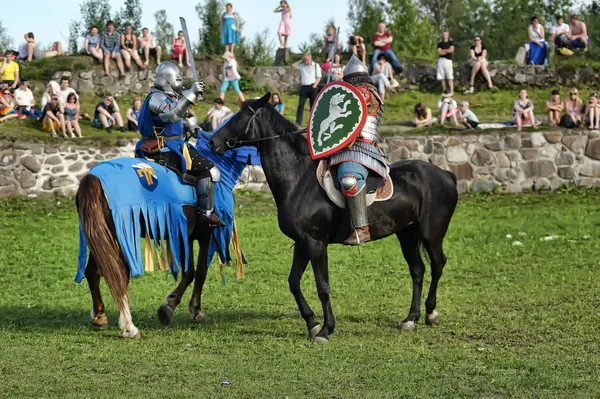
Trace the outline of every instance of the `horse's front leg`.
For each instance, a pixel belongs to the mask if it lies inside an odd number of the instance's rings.
[[[330,301],[330,291],[328,271],[328,264],[327,243],[315,242],[311,247],[311,262],[315,278],[318,295],[322,305],[324,316],[324,326],[315,337],[315,341],[324,343],[329,341],[329,335],[334,332],[335,324],[335,320]]]
[[[188,236],[188,248],[189,254],[188,259],[187,270],[183,271],[184,267],[183,267],[185,260],[185,249],[182,242],[180,246],[180,264],[182,267],[182,279],[174,290],[165,297],[165,302],[158,308],[158,317],[161,323],[166,326],[170,325],[176,308],[180,303],[185,292],[194,279],[193,243],[193,239]]]
[[[90,253],[87,265],[85,271],[85,275],[90,291],[92,298],[91,322],[92,326],[102,329],[108,328],[108,318],[105,312],[105,309],[100,290],[100,282],[101,276],[96,264],[94,256]]]
[[[207,260],[210,241],[211,239],[211,229],[207,225],[201,227],[201,231],[199,234],[199,241],[200,247],[193,290],[192,296],[189,305],[190,317],[193,322],[203,322],[205,319],[205,315],[202,310],[201,301],[202,293],[207,274],[208,267]]]

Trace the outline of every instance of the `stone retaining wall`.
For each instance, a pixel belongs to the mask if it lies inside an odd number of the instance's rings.
[[[589,187],[600,187],[600,132],[570,132],[556,130],[532,133],[496,132],[457,136],[386,136],[382,145],[388,155],[390,162],[407,159],[418,159],[432,163],[457,174],[459,192],[500,190],[508,192],[520,192],[524,190],[553,190],[567,184]],[[79,179],[94,165],[100,161],[117,157],[132,156],[136,140],[118,139],[114,148],[91,148],[68,144],[53,145],[49,144],[0,142],[0,197],[19,195],[35,196],[42,195],[72,196],[77,190]],[[258,166],[246,169],[237,187],[269,192],[263,172]]]

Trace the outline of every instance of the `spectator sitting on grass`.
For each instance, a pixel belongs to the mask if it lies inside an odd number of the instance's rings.
[[[144,64],[147,65],[149,64],[149,57],[151,56],[156,57],[156,63],[160,65],[161,61],[162,49],[160,45],[154,46],[153,37],[149,33],[148,28],[142,28],[142,36],[139,36],[138,39],[140,50],[144,55],[145,59]]]
[[[140,97],[135,97],[132,107],[129,108],[127,112],[127,123],[129,131],[138,131],[138,123],[139,115],[141,110],[142,104]]]
[[[598,101],[598,95],[595,93],[591,93],[588,102],[586,106],[585,114],[585,118],[590,130],[594,129],[596,130],[600,129],[600,104]]]
[[[589,36],[588,36],[586,24],[584,22],[580,21],[578,15],[571,15],[570,36],[570,45],[577,49],[583,49],[584,53],[588,50],[588,46],[590,42]]]
[[[98,33],[98,29],[96,26],[92,26],[89,33],[86,37],[84,43],[84,47],[85,53],[92,56],[97,59],[101,64],[103,60],[103,52],[100,46],[100,36]]]
[[[52,43],[52,46],[50,50],[43,51],[44,57],[55,57],[64,54],[61,42],[57,41]]]
[[[81,138],[82,136],[81,129],[79,123],[80,106],[77,95],[73,92],[68,95],[66,103],[64,107],[65,125],[66,129],[70,134],[72,138],[76,138],[75,133],[77,134],[77,137]]]
[[[545,34],[543,25],[540,24],[537,16],[533,16],[531,19],[531,24],[528,28],[528,34],[530,39],[529,56],[527,62],[528,64],[539,65],[543,65],[545,61],[547,54],[547,44],[545,40]]]
[[[118,125],[120,132],[125,132],[122,118],[119,107],[117,103],[112,96],[106,95],[103,100],[103,101],[96,105],[92,126],[98,129],[105,129],[108,133],[112,133],[112,128],[114,125]]]
[[[21,80],[21,84],[18,89],[15,90],[14,95],[15,100],[22,116],[22,117],[29,116],[36,119],[41,118],[42,112],[41,110],[35,108],[35,101],[34,96],[32,92],[29,88],[29,81],[26,77]]]
[[[128,24],[125,29],[125,33],[121,35],[120,42],[121,54],[127,68],[129,71],[132,68],[131,59],[133,59],[139,68],[144,69],[146,68],[146,64],[142,63],[138,51],[138,44],[136,36],[133,34],[133,30],[132,25]]]
[[[242,103],[245,101],[244,95],[240,89],[240,85],[239,85],[241,77],[238,71],[238,65],[232,52],[226,51],[223,56],[224,60],[223,67],[223,82],[221,86],[220,91],[219,97],[224,100],[227,89],[231,86],[239,98],[239,102]]]
[[[359,57],[360,52],[360,58],[365,65],[366,63],[366,47],[364,43],[364,38],[358,35],[354,35],[349,38],[349,51],[356,56]]]
[[[214,99],[214,105],[208,112],[208,116],[211,122],[211,126],[213,131],[218,127],[228,118],[233,115],[232,111],[228,107],[224,106],[224,101],[220,98]]]
[[[436,118],[432,117],[432,112],[430,108],[421,103],[417,103],[414,108],[414,115],[413,124],[417,127],[430,127],[436,124],[437,120]]]
[[[562,16],[558,15],[556,18],[556,24],[551,27],[551,32],[552,36],[551,40],[552,44],[559,48],[569,46],[570,42],[569,40],[570,32],[570,27],[564,21]]]
[[[110,60],[111,58],[115,60],[121,77],[125,77],[125,74],[122,57],[120,53],[120,35],[115,30],[114,21],[108,21],[106,27],[107,31],[103,33],[100,38],[100,46],[103,52],[103,57],[105,76],[110,76]]]
[[[446,89],[443,94],[441,99],[438,102],[439,118],[439,122],[444,128],[446,120],[451,118],[453,121],[455,126],[460,126],[457,117],[457,112],[459,112],[456,101],[453,98],[453,94],[450,90]]]
[[[62,137],[67,139],[65,122],[64,113],[64,108],[60,101],[59,95],[52,95],[50,102],[46,104],[43,110],[42,117],[42,130],[51,133],[52,137],[57,137],[57,130],[61,129]]]
[[[474,112],[469,109],[469,104],[466,100],[460,103],[460,113],[459,118],[461,123],[466,127],[470,129],[478,128],[479,121],[477,117]]]
[[[37,47],[33,32],[29,32],[24,35],[25,42],[24,40],[19,46],[17,59],[20,61],[25,61],[29,62],[35,59],[39,59],[43,58],[43,53],[38,45]]]
[[[13,51],[6,49],[4,58],[0,60],[0,82],[8,84],[9,88],[14,89],[16,88],[19,82],[19,66],[16,62],[12,60],[13,56]]]
[[[271,99],[271,103],[274,107],[276,111],[280,113],[282,115],[284,115],[285,106],[279,94],[277,93],[273,93]]]
[[[342,65],[342,58],[341,54],[337,53],[334,55],[334,59],[330,66],[332,69],[332,81],[340,81],[343,79],[344,65]]]
[[[75,90],[74,89],[70,87],[70,78],[67,76],[62,76],[60,79],[60,94],[59,92],[61,103],[66,105],[68,97],[70,94],[74,94],[78,97]]]
[[[12,95],[9,89],[4,89],[0,98],[0,124],[8,120],[13,119],[19,117],[18,112],[15,108],[16,104]]]
[[[548,115],[548,121],[550,126],[555,126],[560,123],[564,106],[560,98],[560,92],[557,88],[551,91],[551,97],[546,103],[546,108]]]
[[[470,85],[469,93],[474,93],[474,84],[476,75],[480,71],[484,76],[487,82],[490,89],[494,88],[488,68],[488,63],[486,59],[487,55],[487,50],[485,46],[482,41],[481,36],[475,36],[474,41],[475,41],[474,45],[470,47],[471,66],[472,66]]]
[[[569,100],[566,104],[566,115],[568,118],[564,121],[563,126],[568,128],[579,127],[582,125],[583,101],[578,95],[578,90],[575,88],[571,88],[569,94]]]
[[[523,126],[532,126],[533,128],[537,128],[534,112],[534,106],[532,102],[528,97],[527,89],[522,89],[519,94],[519,98],[515,100],[513,108],[514,112],[513,119],[513,125],[517,125],[517,131],[521,131]]]
[[[46,90],[43,94],[41,100],[41,109],[43,110],[47,104],[51,102],[51,98],[55,95],[59,97],[59,102],[60,100],[60,87],[58,83],[54,81],[50,81],[47,86]]]
[[[380,53],[384,53],[389,60],[390,59],[393,66],[395,72],[398,74],[402,72],[402,68],[400,62],[391,48],[391,43],[393,42],[393,38],[391,33],[386,31],[386,24],[382,22],[378,24],[378,31],[372,35],[372,43],[374,47],[374,51],[372,61],[372,66],[375,67],[375,64],[378,62]]]
[[[371,79],[374,84],[378,89],[378,91],[382,98],[385,99],[386,89],[391,89],[391,81],[393,74],[391,65],[387,62],[386,55],[382,53],[379,57],[378,63],[373,67],[373,73]]]

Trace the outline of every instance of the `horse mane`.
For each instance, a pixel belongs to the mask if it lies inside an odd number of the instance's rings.
[[[307,156],[309,155],[309,151],[307,138],[301,134],[296,134],[297,128],[295,125],[275,110],[274,106],[270,104],[267,105],[270,109],[268,113],[268,125],[273,126],[277,134],[286,135],[286,138],[292,146],[298,155]]]

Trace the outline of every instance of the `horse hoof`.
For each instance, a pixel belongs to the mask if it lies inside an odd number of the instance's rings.
[[[108,323],[97,323],[93,321],[92,320],[91,324],[94,329],[100,330],[104,330],[108,329]]]
[[[321,329],[321,325],[319,324],[317,324],[309,330],[309,333],[310,337],[315,338],[320,331]]]
[[[163,326],[169,326],[171,323],[174,313],[173,309],[168,305],[166,304],[162,304],[159,308],[157,313],[158,315],[159,320]]]
[[[431,314],[427,314],[426,317],[426,324],[429,326],[433,326],[438,324],[439,322],[439,316],[437,310],[434,309]]]
[[[94,315],[94,311],[92,309],[91,316],[91,323],[93,328],[98,329],[107,329],[108,327],[108,319],[106,313],[103,312],[98,314],[99,315]]]
[[[141,339],[141,336],[138,329],[134,327],[132,330],[127,330],[123,332],[123,337],[126,339],[130,339],[134,340]]]
[[[314,338],[314,342],[320,344],[325,344],[329,342],[329,339],[327,337],[315,336]]]
[[[202,323],[206,321],[206,317],[204,313],[205,312],[199,311],[191,314],[190,315],[191,321],[195,323]]]
[[[403,331],[412,331],[415,329],[416,325],[414,321],[405,321],[400,324],[400,329]]]

